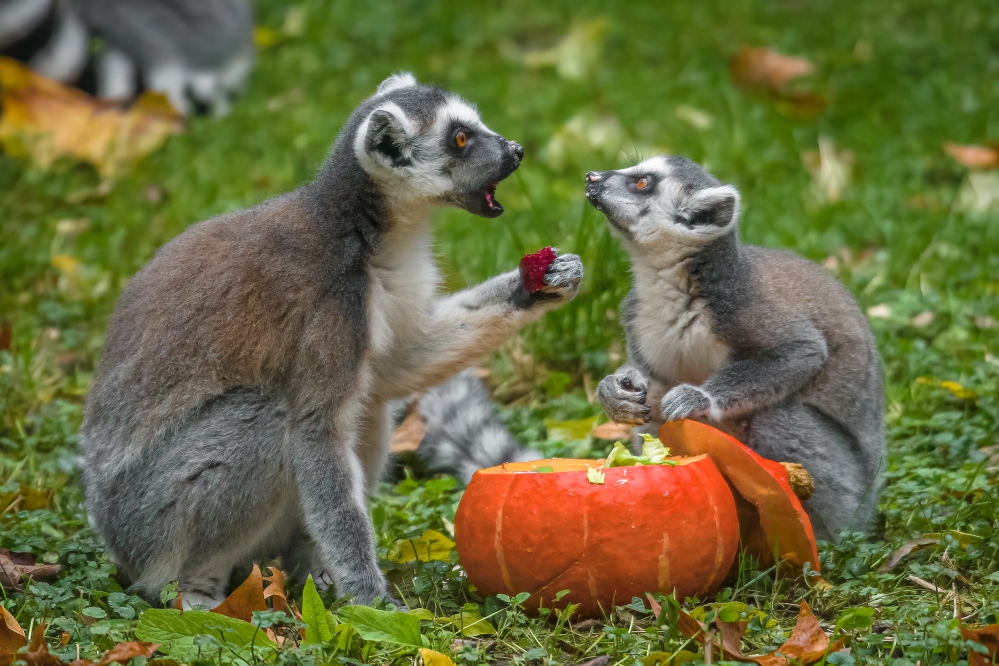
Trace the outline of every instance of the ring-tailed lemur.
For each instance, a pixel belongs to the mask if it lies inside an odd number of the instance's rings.
[[[165,246],[126,286],[113,314],[81,430],[81,470],[89,516],[122,574],[147,594],[176,579],[188,605],[211,605],[223,599],[230,570],[252,558],[284,554],[286,563],[309,566],[319,580],[364,604],[388,592],[378,565],[364,495],[378,479],[388,454],[389,402],[436,385],[493,350],[524,325],[575,297],[584,270],[577,255],[562,255],[550,266],[541,292],[525,293],[516,269],[461,292],[437,298],[438,275],[431,247],[429,213],[439,205],[455,205],[482,217],[495,218],[504,211],[494,196],[496,185],[518,167],[524,150],[484,126],[474,108],[453,93],[418,83],[409,74],[390,77],[351,114],[313,183],[247,210],[228,213],[193,226]]]
[[[195,103],[220,114],[228,109],[229,98],[244,87],[254,64],[253,13],[249,0],[0,0],[0,53],[26,61],[32,69],[46,77],[68,84],[78,83],[106,99],[126,100],[135,96],[140,86],[166,94],[177,111],[187,113]],[[98,37],[103,47],[91,61],[90,37]],[[95,80],[92,86],[86,84],[90,73]]]
[[[597,394],[609,418],[655,428],[664,421],[697,417],[719,425],[769,459],[802,463],[815,479],[815,492],[806,505],[819,538],[834,539],[843,528],[865,529],[872,515],[879,490],[878,474],[885,462],[882,374],[878,352],[867,322],[850,293],[823,268],[788,252],[743,245],[736,234],[740,195],[686,158],[662,155],[621,171],[590,172],[586,176],[586,198],[606,217],[630,254],[634,285],[621,307],[631,363],[600,382]]]

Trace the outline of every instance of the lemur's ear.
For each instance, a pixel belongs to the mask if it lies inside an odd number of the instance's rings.
[[[734,222],[738,215],[740,202],[739,192],[732,186],[726,185],[698,191],[692,196],[680,217],[685,225],[690,228],[709,226],[723,228]]]
[[[385,79],[378,87],[376,94],[386,93],[396,89],[419,85],[413,74],[406,72],[401,72],[392,75]]]
[[[406,127],[407,121],[398,109],[381,108],[376,110],[369,116],[364,144],[367,153],[394,167],[406,166],[410,161],[407,148],[409,137]]]

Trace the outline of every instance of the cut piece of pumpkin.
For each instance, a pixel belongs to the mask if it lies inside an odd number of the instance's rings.
[[[471,582],[483,595],[531,593],[525,604],[528,610],[579,603],[578,615],[594,617],[647,592],[677,593],[678,598],[704,595],[718,588],[735,560],[739,539],[735,501],[728,484],[708,456],[676,459],[677,465],[646,465],[600,469],[604,483],[594,483],[587,479],[587,471],[603,467],[600,460],[555,459],[506,464],[476,472],[462,497],[455,519],[455,541],[461,562]],[[556,601],[556,594],[563,590],[571,591]]]
[[[708,455],[742,500],[738,505],[742,547],[749,554],[757,558],[763,566],[771,566],[775,553],[779,559],[800,568],[807,562],[812,570],[819,571],[819,560],[811,521],[791,487],[788,470],[783,464],[765,459],[734,438],[706,424],[689,420],[664,423],[659,432],[659,437],[674,455]]]

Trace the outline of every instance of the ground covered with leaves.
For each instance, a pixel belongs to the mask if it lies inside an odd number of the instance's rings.
[[[100,658],[118,643],[140,639],[163,644],[155,658],[208,663],[411,663],[421,649],[449,655],[456,662],[579,663],[605,655],[613,665],[733,657],[690,636],[688,616],[744,653],[763,655],[787,642],[798,619],[848,652],[796,654],[805,663],[983,663],[988,637],[966,628],[999,623],[999,440],[999,156],[988,141],[999,139],[999,13],[992,2],[702,2],[683,5],[516,1],[488,10],[457,2],[265,2],[259,4],[257,39],[262,49],[251,89],[224,119],[194,118],[161,149],[130,168],[47,158],[45,170],[27,157],[0,155],[0,546],[3,606],[28,637],[41,624],[34,663]],[[548,244],[582,255],[588,273],[578,300],[535,325],[488,362],[495,395],[513,432],[548,455],[599,457],[612,443],[589,435],[601,412],[592,399],[594,384],[623,359],[617,306],[630,284],[626,257],[581,193],[584,171],[620,167],[658,151],[688,155],[743,192],[742,234],[748,242],[791,249],[826,265],[856,294],[877,335],[887,378],[889,452],[878,524],[869,535],[848,533],[819,549],[825,584],[806,585],[800,575],[743,565],[715,597],[704,599],[639,598],[596,621],[579,622],[564,613],[528,618],[521,597],[480,597],[463,578],[449,535],[461,490],[450,477],[385,484],[370,505],[383,564],[412,612],[369,617],[296,584],[285,594],[304,619],[292,619],[272,595],[242,620],[178,616],[171,588],[154,608],[121,588],[85,516],[74,460],[80,414],[115,298],[127,280],[159,247],[191,223],[290,190],[310,177],[349,111],[389,73],[405,68],[473,99],[492,128],[524,144],[527,158],[515,177],[500,187],[507,214],[492,222],[445,210],[436,217],[437,249],[452,289],[515,267],[520,256]],[[133,646],[103,660],[147,659],[148,651]]]

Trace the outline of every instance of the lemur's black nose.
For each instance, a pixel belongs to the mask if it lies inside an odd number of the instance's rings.
[[[600,173],[593,171],[591,171],[586,174],[585,178],[585,182],[588,184],[598,181],[602,179],[602,177]]]
[[[522,161],[524,150],[522,146],[514,141],[509,141],[509,146],[512,151],[518,162]]]

